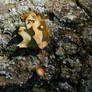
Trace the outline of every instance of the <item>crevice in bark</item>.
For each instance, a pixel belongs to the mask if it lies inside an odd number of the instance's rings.
[[[80,0],[76,0],[76,2],[77,6],[78,6],[86,12],[90,19],[91,17],[92,19],[92,16],[89,10],[78,1]]]

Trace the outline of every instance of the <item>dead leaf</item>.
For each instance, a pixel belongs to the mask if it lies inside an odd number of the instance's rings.
[[[37,13],[33,11],[30,11],[28,14],[24,13],[22,17],[24,20],[25,18],[25,22],[26,26],[24,27],[20,27],[18,33],[23,39],[23,41],[16,46],[19,46],[21,48],[27,48],[29,43],[31,42],[32,38],[33,38],[40,49],[44,49],[48,44],[48,42],[50,38],[50,29],[47,29],[46,22],[45,23],[45,18],[44,14]],[[34,32],[34,35],[31,35],[32,32]],[[30,31],[30,34],[27,32]]]
[[[48,44],[48,42],[50,37],[49,32],[50,31],[46,29],[46,26],[45,19],[43,19],[39,14],[38,17],[37,17],[35,22],[34,23],[32,27],[34,32],[35,32],[35,35],[33,37],[38,45],[39,48],[41,49],[45,48]]]
[[[20,27],[18,31],[18,33],[23,39],[23,41],[16,46],[19,46],[21,48],[27,48],[28,46],[27,47],[28,44],[31,40],[31,35],[26,32],[25,29],[27,28],[23,27]]]
[[[37,18],[37,14],[36,16],[35,12],[31,11],[30,10],[29,15],[26,19],[25,21],[27,29],[30,29],[36,20]]]
[[[21,17],[22,20],[25,20],[28,16],[28,14],[24,12],[23,11],[23,15]]]

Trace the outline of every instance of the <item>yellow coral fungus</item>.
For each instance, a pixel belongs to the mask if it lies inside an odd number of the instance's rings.
[[[27,47],[25,48],[29,47],[26,45],[31,43],[31,38],[33,38],[40,49],[44,49],[48,44],[48,42],[50,38],[50,31],[51,30],[47,29],[46,25],[45,18],[44,14],[37,13],[33,11],[31,11],[27,14],[28,13],[23,13],[22,19],[26,21],[25,22],[26,26],[24,27],[20,27],[18,31],[18,33],[23,39],[23,41],[16,46],[19,46],[19,48],[22,48]],[[34,32],[34,35],[33,36],[28,33],[33,32]],[[25,30],[27,31],[24,31]],[[28,32],[29,31],[31,32]]]

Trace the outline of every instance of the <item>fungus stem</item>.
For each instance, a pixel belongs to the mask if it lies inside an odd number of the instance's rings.
[[[42,51],[41,56],[42,65],[44,65],[45,61],[44,52],[43,48],[41,51]]]

